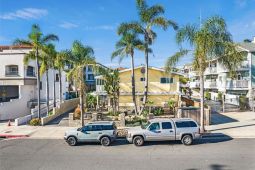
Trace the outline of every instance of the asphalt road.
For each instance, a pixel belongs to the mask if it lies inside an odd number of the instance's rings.
[[[0,141],[0,170],[10,170],[14,169],[21,170],[38,170],[63,170],[67,169],[76,170],[82,169],[85,170],[109,170],[113,169],[120,170],[124,169],[131,170],[155,170],[159,169],[176,170],[195,170],[199,169],[204,170],[226,170],[255,170],[255,139],[203,139],[191,146],[185,146],[177,142],[171,142],[149,143],[142,147],[136,147],[131,144],[127,144],[125,140],[115,142],[113,146],[108,147],[104,147],[97,144],[83,144],[73,147],[68,146],[63,140],[15,139],[13,140],[4,140]]]

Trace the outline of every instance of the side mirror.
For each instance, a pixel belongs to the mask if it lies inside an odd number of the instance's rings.
[[[78,128],[77,131],[81,131],[82,129],[83,128]]]

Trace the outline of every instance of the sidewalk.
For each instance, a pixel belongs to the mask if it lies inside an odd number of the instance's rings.
[[[255,113],[253,112],[230,112],[226,113],[222,113],[217,115],[212,115],[213,117],[213,121],[214,125],[206,126],[205,129],[211,132],[212,136],[214,134],[221,134],[226,135],[233,138],[255,138]]]
[[[66,127],[48,126],[31,126],[27,125],[17,126],[7,126],[6,122],[5,124],[1,123],[0,126],[0,137],[12,138],[19,137],[39,138],[56,139],[63,139],[64,134],[66,130],[73,129],[76,127]]]

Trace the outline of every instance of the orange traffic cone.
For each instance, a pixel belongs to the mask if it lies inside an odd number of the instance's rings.
[[[9,119],[8,124],[7,126],[11,126],[11,121]]]

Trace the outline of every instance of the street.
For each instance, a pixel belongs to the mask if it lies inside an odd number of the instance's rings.
[[[133,169],[146,170],[166,169],[205,170],[223,170],[227,169],[236,170],[255,170],[255,139],[252,139],[211,138],[207,139],[202,139],[191,146],[185,146],[178,142],[168,142],[146,143],[146,145],[142,147],[136,147],[131,144],[129,144],[124,140],[119,140],[109,147],[103,147],[98,144],[83,144],[73,147],[68,146],[64,140],[44,139],[23,139],[1,140],[0,143],[0,170],[11,170],[15,169],[24,170],[30,169],[35,170],[39,169],[42,170],[62,170],[69,169],[76,170],[80,169],[91,170],[97,170],[104,169],[109,170],[114,169],[118,170],[123,169]]]

